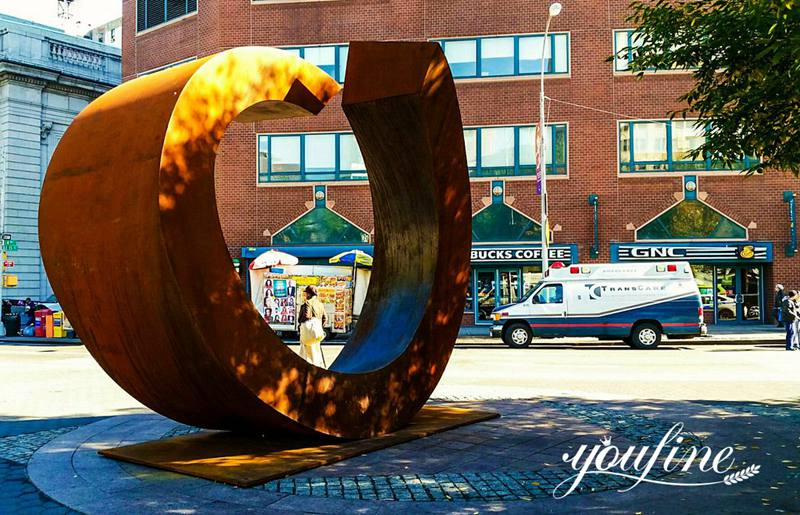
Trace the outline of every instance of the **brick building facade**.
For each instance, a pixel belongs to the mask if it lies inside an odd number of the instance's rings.
[[[471,133],[472,197],[477,230],[471,298],[463,325],[481,324],[491,306],[518,298],[538,276],[539,201],[525,143],[530,128],[538,119],[538,69],[546,65],[547,123],[562,127],[552,133],[553,167],[548,184],[555,259],[589,262],[687,258],[693,263],[704,298],[707,322],[768,322],[774,282],[800,287],[799,260],[784,248],[791,243],[789,192],[796,191],[796,179],[778,172],[748,178],[708,162],[687,162],[681,150],[699,134],[679,123],[665,124],[668,111],[681,107],[675,99],[690,86],[691,76],[681,72],[650,74],[639,80],[624,70],[624,61],[607,62],[625,38],[627,0],[565,2],[563,12],[551,22],[551,31],[563,39],[550,39],[549,59],[543,63],[539,55],[549,2],[534,0],[344,0],[287,2],[283,0],[180,0],[181,9],[153,14],[150,0],[123,0],[123,80],[176,63],[238,46],[259,45],[288,48],[339,73],[345,58],[340,47],[352,40],[442,40],[452,67],[458,70],[457,86],[464,128],[482,128]],[[217,161],[217,199],[223,230],[233,256],[250,255],[246,249],[297,244],[285,231],[323,200],[325,207],[368,236],[373,230],[369,190],[365,178],[342,164],[346,136],[336,137],[334,171],[312,167],[318,156],[291,158],[319,140],[309,136],[350,130],[337,98],[317,117],[268,122],[231,124],[222,142]],[[302,246],[308,259],[324,259],[326,245],[308,240]],[[587,199],[597,195],[599,242],[594,256],[594,208]],[[517,254],[519,261],[509,261],[500,250]],[[494,131],[497,126],[524,128]],[[306,136],[279,139],[288,134]]]

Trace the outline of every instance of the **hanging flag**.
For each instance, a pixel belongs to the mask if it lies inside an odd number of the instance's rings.
[[[547,244],[548,245],[550,245],[551,241],[551,232],[550,227],[549,220],[550,219],[546,220],[545,229],[545,236]]]
[[[535,131],[535,140],[534,144],[535,148],[536,178],[536,194],[541,195],[542,167],[542,159],[541,144],[540,146],[541,139],[540,124],[537,124]]]

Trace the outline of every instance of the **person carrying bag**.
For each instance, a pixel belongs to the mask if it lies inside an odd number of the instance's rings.
[[[317,295],[317,290],[315,286],[310,285],[305,288],[305,295],[306,299],[300,308],[298,319],[300,331],[300,356],[313,365],[324,368],[326,365],[321,347],[321,343],[325,336],[323,327],[328,322],[323,303],[319,299]]]

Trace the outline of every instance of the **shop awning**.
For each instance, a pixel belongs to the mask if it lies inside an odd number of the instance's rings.
[[[274,250],[287,253],[302,259],[327,259],[344,252],[356,249],[373,256],[373,245],[299,245],[297,246],[248,247],[243,247],[241,251],[241,257],[244,259],[253,259],[265,252],[270,250]]]
[[[374,245],[300,245],[295,246],[242,247],[241,254],[242,259],[253,259],[265,252],[272,250],[288,253],[301,259],[328,259],[338,254],[352,250],[360,250],[374,257]],[[490,245],[472,244],[471,263],[498,262],[518,262],[537,261],[541,260],[541,246],[537,244],[510,244]],[[562,261],[566,263],[576,262],[578,254],[577,244],[554,244],[549,247],[549,261]]]

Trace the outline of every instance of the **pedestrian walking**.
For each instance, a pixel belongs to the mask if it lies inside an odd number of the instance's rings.
[[[775,284],[775,294],[773,308],[773,313],[776,323],[776,327],[783,327],[782,310],[782,302],[785,295],[784,290],[784,286],[781,284]]]
[[[799,346],[798,341],[797,329],[800,324],[798,324],[798,309],[797,298],[798,292],[791,289],[781,302],[782,314],[782,318],[786,331],[786,341],[785,346],[786,350],[791,351],[797,350]]]
[[[326,365],[321,347],[321,343],[325,336],[324,325],[328,322],[323,303],[319,300],[316,287],[310,285],[305,288],[305,295],[306,299],[300,308],[298,319],[300,330],[300,356],[307,361],[312,364],[319,367],[326,367]]]

